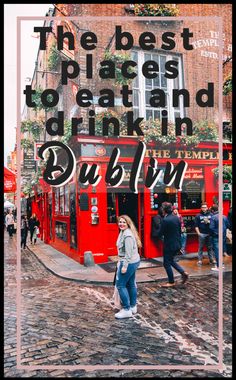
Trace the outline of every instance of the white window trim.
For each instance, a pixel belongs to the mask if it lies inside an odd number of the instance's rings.
[[[146,119],[146,108],[145,93],[146,89],[145,84],[145,78],[142,72],[142,67],[145,61],[144,57],[145,53],[149,53],[148,51],[146,52],[134,49],[133,51],[138,54],[138,81],[139,85],[138,90],[138,97],[139,105],[138,109],[139,113],[139,117]],[[150,54],[165,55],[166,57],[166,61],[172,60],[173,58],[178,59],[178,68],[179,76],[178,74],[179,82],[179,89],[184,89],[183,66],[182,58],[179,54],[174,54],[170,55],[162,51],[155,51]],[[174,116],[174,112],[175,108],[171,106],[172,102],[172,91],[174,87],[174,79],[167,79],[167,90],[168,88],[167,97],[167,101],[168,121],[173,122],[175,121]],[[181,95],[180,100],[180,105],[179,107],[180,117],[183,118],[185,114],[183,104],[183,100]]]

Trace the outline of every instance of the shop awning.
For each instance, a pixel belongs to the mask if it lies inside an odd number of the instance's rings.
[[[10,170],[8,168],[4,167],[4,193],[14,193],[16,190],[16,177],[15,173],[14,173]]]

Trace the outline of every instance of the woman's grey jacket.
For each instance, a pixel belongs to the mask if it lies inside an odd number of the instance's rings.
[[[125,231],[120,231],[120,233],[118,237],[116,245],[117,245],[119,261],[123,263],[123,267],[127,268],[129,263],[132,264],[137,262],[140,261],[140,254],[139,256],[136,240],[132,232],[128,227]]]

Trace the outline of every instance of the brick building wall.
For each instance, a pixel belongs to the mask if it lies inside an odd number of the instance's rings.
[[[132,20],[132,15],[130,15],[130,21],[122,21],[122,30],[131,31],[134,38],[134,45],[138,46],[138,39],[141,33],[145,31],[150,31],[157,37],[156,50],[160,52],[161,34],[166,31],[173,31],[176,35],[176,47],[170,53],[176,52],[182,56],[183,64],[184,88],[188,89],[190,93],[190,107],[185,109],[185,116],[190,117],[193,121],[204,120],[218,122],[218,79],[219,72],[218,61],[218,21],[197,22],[193,21],[184,21],[171,26],[160,26],[154,23],[150,24],[142,22],[136,22]],[[224,58],[231,56],[231,30],[232,8],[230,4],[178,4],[179,12],[179,16],[223,16],[224,46]],[[96,63],[103,60],[105,48],[111,45],[111,50],[114,51],[113,46],[115,42],[110,40],[114,32],[114,23],[107,21],[86,22],[84,19],[69,21],[68,23],[74,32],[78,42],[84,30],[94,31],[98,38],[97,48],[92,51],[94,62],[94,72],[97,67]],[[68,16],[127,16],[128,14],[125,9],[129,7],[129,4],[67,4],[56,4],[55,12],[55,16],[67,15]],[[92,53],[82,50],[80,46],[76,46],[75,53],[76,60],[80,63],[81,71],[79,77],[73,80],[81,88],[88,88],[89,85],[94,95],[99,95],[99,89],[107,87],[105,81],[100,79],[95,75],[93,81],[87,81],[85,75],[85,57],[86,53]],[[198,106],[194,100],[195,94],[197,90],[206,87],[207,82],[214,82],[215,88],[214,108],[202,108]],[[180,33],[184,27],[189,28],[193,35],[191,41],[194,47],[193,51],[186,52],[183,48]],[[64,109],[67,113],[75,103],[75,98],[71,90],[71,86],[68,85],[63,87],[64,93]],[[223,106],[224,110],[223,117],[224,121],[231,119],[231,94],[223,97]],[[231,70],[231,60],[223,66],[223,74],[224,78],[228,75]],[[80,109],[80,113],[87,121],[88,109]],[[111,88],[111,81],[108,86]]]

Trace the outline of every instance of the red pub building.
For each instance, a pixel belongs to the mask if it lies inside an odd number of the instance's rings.
[[[157,144],[151,139],[146,145],[146,150],[138,179],[138,193],[130,191],[129,182],[134,158],[138,145],[138,136],[90,136],[81,129],[77,136],[71,137],[70,144],[76,159],[76,171],[70,182],[60,187],[51,187],[41,178],[39,182],[41,190],[28,200],[28,212],[37,214],[40,220],[40,234],[43,241],[83,264],[85,251],[91,251],[96,263],[108,262],[110,256],[117,255],[116,240],[118,235],[117,216],[124,214],[129,215],[137,226],[143,245],[141,253],[144,258],[152,258],[162,256],[162,245],[154,243],[151,237],[151,221],[163,201],[167,201],[178,206],[179,212],[184,218],[187,234],[186,253],[197,252],[198,246],[194,225],[194,217],[199,213],[202,202],[207,202],[209,207],[218,200],[218,183],[216,172],[219,162],[219,146],[217,140],[202,141],[194,145],[184,145],[177,142]],[[134,48],[131,53],[132,58],[140,67],[148,59],[158,62],[160,69],[158,78],[148,79],[139,74],[132,84],[133,94],[133,111],[135,117],[142,116],[147,120],[162,118],[162,111],[167,110],[171,122],[177,117],[190,117],[195,122],[203,120],[214,121],[218,126],[218,96],[213,108],[199,108],[195,103],[189,108],[185,108],[183,98],[175,108],[171,106],[171,101],[164,107],[149,106],[150,91],[157,87],[162,89],[168,95],[174,89],[188,88],[192,97],[196,89],[207,88],[207,82],[214,82],[218,73],[217,44],[216,23],[210,20],[209,25],[203,23],[190,24],[193,32],[200,33],[193,41],[193,53],[185,54],[178,38],[174,52],[166,52],[157,48],[145,53],[138,47],[137,37],[142,31],[153,30],[159,33],[163,28],[168,30],[168,26],[150,25],[143,23],[132,21],[133,6],[122,4],[104,4],[100,5],[86,4],[56,4],[54,13],[55,19],[59,16],[80,16],[93,15],[130,16],[130,22],[124,24],[124,29],[133,30],[134,40]],[[161,178],[152,189],[145,187],[145,180],[151,156],[158,161],[158,167],[164,172],[167,160],[176,166],[181,159],[189,164],[184,177],[181,192],[173,186],[166,186]],[[70,81],[68,86],[62,89],[56,75],[47,76],[47,87],[57,89],[61,99],[56,111],[65,110],[65,117],[88,116],[88,110],[75,106],[74,90],[86,88],[85,70],[81,70],[81,76]],[[223,6],[226,7],[223,18],[232,11],[230,5],[218,4],[178,4],[179,16],[221,16]],[[111,187],[105,180],[107,168],[114,147],[119,147],[120,153],[118,164],[123,166],[125,173],[124,181],[117,187]],[[78,177],[83,163],[98,165],[101,178],[96,186],[81,184]],[[102,61],[100,57],[104,54],[104,46],[112,49],[114,41],[108,38],[114,25],[107,23],[107,34],[100,28],[103,24],[98,22],[96,30],[100,43],[96,52],[96,62]],[[169,58],[179,63],[179,76],[173,81],[166,81],[163,66]],[[84,23],[75,21],[60,21],[60,25],[64,25],[67,31],[71,31],[78,40]],[[223,186],[223,213],[227,215],[231,202],[230,184],[226,183]],[[228,94],[223,100],[224,113],[222,122],[226,125],[230,124],[231,112],[231,98]],[[229,141],[223,144],[223,165],[232,165],[232,147]],[[79,62],[85,62],[81,51],[75,51],[73,56],[67,45],[62,52],[62,60],[78,58]],[[226,55],[230,56],[230,26],[224,22]],[[115,92],[115,111],[124,113],[116,87]],[[92,88],[95,95],[99,95],[99,90],[104,87],[95,76]],[[224,77],[230,72],[231,58],[225,57]],[[93,107],[95,114],[99,112],[99,102],[94,98]],[[185,24],[179,23],[171,27],[173,31],[182,29]],[[215,92],[217,95],[218,88],[216,80]]]

